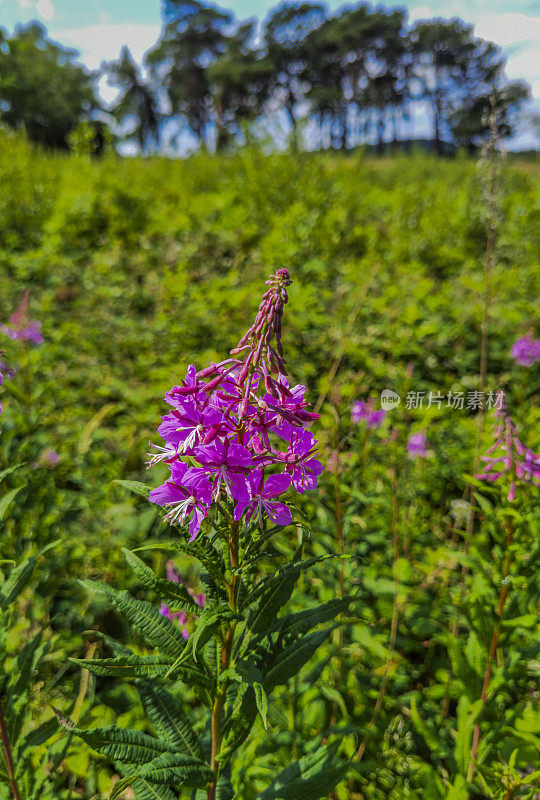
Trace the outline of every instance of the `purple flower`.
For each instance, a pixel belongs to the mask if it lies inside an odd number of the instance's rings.
[[[171,480],[152,490],[149,496],[150,501],[170,509],[164,518],[172,523],[179,521],[182,525],[189,519],[190,542],[195,539],[203,519],[207,516],[208,508],[212,498],[212,494],[210,482],[202,476],[196,486],[192,485],[186,487],[182,482],[188,469],[187,465],[179,461],[171,463]]]
[[[427,457],[426,442],[426,435],[424,431],[421,431],[417,433],[410,434],[407,444],[408,457],[412,459],[417,458],[423,458]]]
[[[33,465],[36,467],[44,467],[50,469],[52,469],[59,463],[60,459],[58,453],[54,450],[50,448],[46,448],[40,455],[38,461]]]
[[[10,318],[11,326],[1,326],[7,336],[13,340],[23,341],[32,341],[36,344],[40,344],[44,341],[41,332],[41,323],[37,321],[28,319],[28,306],[29,292],[26,291],[16,312]]]
[[[318,479],[323,470],[322,464],[313,457],[316,453],[317,442],[309,431],[302,431],[293,433],[288,449],[284,452],[277,452],[272,454],[274,459],[282,462],[291,476],[291,482],[296,491],[300,493],[317,487]],[[272,459],[268,462],[272,464]]]
[[[540,360],[540,340],[534,340],[531,336],[519,338],[514,344],[511,350],[511,355],[517,363],[522,366],[530,367]]]
[[[387,413],[384,409],[375,410],[374,407],[373,399],[369,398],[368,402],[361,400],[356,401],[353,405],[351,413],[352,421],[358,424],[365,422],[366,428],[370,429],[380,427]]]
[[[184,480],[184,484],[197,486],[201,480],[213,479],[212,488],[212,496],[214,500],[218,499],[223,485],[228,496],[235,500],[242,501],[250,497],[247,476],[253,466],[251,454],[245,446],[228,442],[224,443],[216,438],[211,444],[199,446],[194,450],[194,456],[202,464],[200,468],[190,468],[187,472]]]
[[[516,493],[516,484],[518,480],[530,483],[536,486],[540,486],[540,456],[536,455],[522,443],[518,436],[517,429],[510,416],[504,392],[500,391],[497,395],[494,411],[496,422],[493,434],[494,443],[486,452],[482,459],[486,464],[482,473],[475,475],[477,479],[494,482],[506,474],[512,478],[507,498],[510,503],[514,501]]]
[[[248,482],[251,490],[249,499],[236,503],[234,514],[235,521],[240,520],[247,508],[246,519],[248,525],[254,513],[258,515],[261,521],[263,508],[268,515],[275,523],[285,526],[291,524],[292,518],[290,510],[284,503],[271,499],[278,496],[287,490],[291,483],[291,476],[285,473],[271,476],[264,482],[264,470],[256,469],[248,476]]]
[[[163,442],[150,457],[149,466],[161,461],[167,463],[171,472],[170,479],[149,494],[152,501],[169,509],[164,519],[182,524],[188,521],[192,540],[196,536],[202,521],[213,503],[225,504],[236,519],[251,519],[255,513],[262,519],[263,514],[282,525],[291,523],[291,511],[276,498],[292,484],[299,493],[316,487],[323,466],[315,458],[317,441],[306,429],[317,416],[308,410],[304,386],[290,386],[286,375],[281,336],[281,320],[287,297],[286,287],[291,283],[287,270],[281,269],[269,278],[254,324],[231,352],[231,357],[198,371],[190,364],[185,379],[166,393],[166,402],[173,408],[163,417],[159,430]],[[281,452],[271,440],[278,438],[287,443],[287,451]]]

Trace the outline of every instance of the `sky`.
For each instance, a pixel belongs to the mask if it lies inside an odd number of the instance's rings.
[[[15,25],[37,19],[47,26],[51,38],[80,51],[80,60],[91,69],[97,69],[102,61],[117,59],[122,45],[127,44],[136,60],[140,62],[145,52],[155,43],[161,28],[161,0],[0,0],[0,26],[12,31]],[[404,0],[392,2],[375,3],[386,8],[398,7],[407,9],[410,21],[437,16],[448,18],[455,16],[474,24],[476,35],[495,42],[501,46],[507,59],[506,73],[510,79],[525,79],[531,86],[534,99],[530,109],[540,114],[540,0]],[[263,19],[271,8],[277,4],[277,0],[228,0],[217,4],[233,11],[238,19],[253,17]],[[512,143],[513,148],[520,149],[538,144],[537,138],[524,126]],[[111,90],[103,80],[99,87],[105,99],[112,99]],[[328,4],[331,9],[337,9],[345,3],[329,0]],[[419,130],[417,135],[424,135],[425,131]]]

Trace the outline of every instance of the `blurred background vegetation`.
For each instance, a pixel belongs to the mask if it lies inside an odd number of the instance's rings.
[[[309,397],[323,415],[315,427],[327,469],[320,493],[306,498],[305,510],[313,524],[313,553],[344,550],[362,558],[353,566],[316,568],[304,581],[296,600],[300,608],[315,594],[325,600],[340,593],[360,592],[358,621],[338,635],[305,683],[301,675],[271,711],[270,734],[261,728],[236,779],[240,798],[250,798],[314,736],[339,735],[349,757],[362,739],[361,771],[338,789],[338,798],[466,797],[467,739],[460,740],[461,756],[453,754],[459,710],[470,740],[472,725],[461,697],[472,705],[479,699],[485,659],[482,651],[495,614],[500,537],[485,508],[467,532],[468,476],[490,440],[490,424],[473,409],[405,408],[407,391],[441,394],[479,389],[479,358],[485,298],[486,212],[486,161],[444,160],[422,154],[379,159],[356,155],[298,153],[266,155],[249,147],[228,158],[201,154],[183,161],[54,155],[5,130],[0,151],[0,318],[5,324],[29,289],[29,316],[42,322],[42,345],[2,340],[5,357],[19,372],[2,386],[1,470],[22,463],[1,485],[3,495],[22,485],[2,524],[2,558],[17,561],[58,538],[61,543],[40,560],[33,585],[18,605],[8,649],[13,654],[41,627],[50,648],[38,667],[26,724],[30,729],[51,717],[50,702],[86,725],[116,722],[145,726],[133,693],[111,679],[91,679],[68,660],[102,652],[92,627],[127,640],[130,635],[116,614],[88,597],[75,583],[78,577],[98,578],[123,588],[129,583],[120,549],[171,536],[150,507],[137,503],[112,481],[122,477],[160,483],[160,467],[147,475],[144,465],[148,439],[156,440],[164,392],[184,375],[186,366],[223,358],[252,320],[266,275],[280,266],[289,269],[294,279],[284,325],[285,350],[293,380],[307,384]],[[517,366],[509,353],[516,338],[534,333],[538,294],[538,165],[517,160],[503,166],[498,175],[495,202],[496,247],[488,305],[489,334],[486,390],[505,389],[523,440],[538,451],[538,367]],[[500,666],[512,673],[496,690],[486,723],[492,735],[484,778],[492,789],[470,797],[505,797],[498,792],[512,752],[518,750],[514,797],[528,796],[526,777],[537,757],[539,718],[535,710],[535,567],[538,515],[532,488],[518,502],[519,534],[516,554],[510,656]],[[106,798],[113,772],[81,743],[68,746],[58,733],[52,797]],[[399,392],[403,402],[371,432],[349,421],[352,401],[377,396],[385,387]],[[428,458],[408,459],[406,438],[421,429],[427,434]],[[188,561],[176,563],[196,589],[199,580]],[[279,547],[294,550],[294,530]],[[393,607],[399,610],[390,642]],[[159,554],[153,565],[159,569],[167,554]]]
[[[487,113],[495,96],[499,137],[512,136],[520,111],[532,93],[524,80],[509,80],[505,75],[505,58],[500,47],[475,35],[474,26],[459,19],[432,18],[409,23],[406,10],[377,8],[363,2],[333,12],[322,2],[282,3],[273,8],[262,23],[255,18],[239,22],[231,11],[196,0],[162,0],[162,33],[139,65],[125,45],[118,60],[102,64],[99,70],[92,73],[77,61],[77,52],[50,40],[44,27],[37,22],[16,26],[12,34],[0,28],[0,119],[13,128],[23,128],[33,141],[60,149],[85,149],[98,154],[113,141],[139,152],[207,150],[221,153],[258,140],[274,147],[316,150],[345,150],[368,144],[380,153],[389,147],[408,148],[416,114],[427,114],[432,134],[423,144],[441,155],[462,147],[474,152],[489,136]],[[105,77],[118,92],[112,103],[105,103],[99,90]]]

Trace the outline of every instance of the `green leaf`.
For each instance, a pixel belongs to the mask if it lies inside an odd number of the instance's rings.
[[[302,638],[295,641],[279,654],[273,666],[265,677],[265,684],[267,691],[270,691],[276,686],[287,682],[293,675],[297,674],[303,665],[309,661],[316,651],[334,630],[335,626],[334,626],[309,634]]]
[[[412,696],[410,706],[412,722],[416,730],[424,740],[428,748],[439,758],[445,758],[450,754],[444,741],[439,737],[437,732],[428,724],[422,718],[417,707],[415,698]]]
[[[318,800],[322,798],[327,798],[329,794],[343,777],[348,767],[347,762],[340,761],[335,758],[336,747],[325,745],[313,753],[303,757],[289,766],[279,774],[265,791],[257,796],[256,800]]]
[[[171,745],[155,737],[150,736],[137,730],[115,727],[97,728],[82,730],[73,725],[65,725],[65,718],[60,718],[61,723],[89,745],[93,749],[106,756],[111,760],[127,764],[144,764],[153,760],[164,753],[173,753],[174,749]]]
[[[306,633],[314,626],[325,623],[331,620],[338,614],[346,610],[353,598],[347,597],[342,599],[333,599],[321,605],[300,612],[289,614],[275,621],[270,628],[270,632],[278,631],[281,637],[286,637],[295,638]]]
[[[130,550],[123,548],[123,552],[127,562],[133,571],[145,587],[154,590],[159,595],[160,599],[174,602],[177,607],[194,614],[201,614],[201,609],[187,590],[183,584],[176,584],[170,581],[157,577],[151,569],[139,558]]]
[[[148,500],[149,495],[152,490],[152,487],[146,485],[141,482],[137,481],[125,480],[116,480],[113,482],[119,485],[131,492]]]
[[[0,472],[0,484],[6,476],[12,473],[21,467],[24,464],[19,464],[7,468],[1,471]]]
[[[297,577],[297,573],[291,572],[275,580],[271,580],[261,595],[259,600],[256,606],[251,613],[247,623],[247,627],[251,632],[255,634],[263,632],[266,633],[271,624],[275,621],[278,612],[282,607],[290,598],[294,589]]]
[[[175,749],[186,754],[195,760],[202,762],[204,757],[198,738],[187,716],[177,698],[160,684],[152,684],[148,681],[139,681],[138,688],[143,705],[148,717],[159,735],[164,737]]]
[[[261,683],[255,682],[253,686],[257,708],[262,720],[265,729],[268,729],[267,719],[268,707],[269,707],[267,695]]]
[[[177,794],[168,787],[163,785],[152,783],[143,778],[139,777],[131,783],[131,785],[135,792],[136,800],[177,800]]]
[[[26,587],[31,579],[36,563],[36,556],[33,556],[14,568],[5,582],[2,587],[2,595],[0,598],[0,608],[4,609],[14,602]]]
[[[12,502],[20,490],[25,487],[23,485],[15,488],[6,493],[0,500],[0,521],[2,520],[9,506]]]
[[[103,659],[70,659],[82,667],[99,676],[146,678],[155,678],[164,677],[169,674],[173,678],[180,678],[190,684],[194,683],[204,688],[210,688],[212,684],[210,677],[191,664],[183,664],[175,667],[172,659],[159,655],[141,656],[133,654]]]
[[[272,584],[279,583],[283,578],[300,574],[301,571],[329,559],[340,558],[338,557],[347,558],[351,556],[340,556],[332,553],[310,558],[302,561],[295,561],[289,562],[283,565],[277,570],[275,574],[261,579],[248,594],[243,604],[243,607],[249,606],[260,598]]]
[[[180,753],[165,753],[145,765],[139,772],[139,776],[145,778],[150,782],[181,785],[202,785],[213,778],[214,774],[206,763]]]
[[[178,626],[164,616],[151,604],[145,601],[136,600],[125,590],[119,591],[103,583],[82,579],[81,584],[90,591],[100,592],[110,599],[119,612],[125,616],[140,632],[148,643],[174,658],[178,658],[183,653],[186,643]]]

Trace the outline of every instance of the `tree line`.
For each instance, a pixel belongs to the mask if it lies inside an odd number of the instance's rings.
[[[508,81],[504,75],[504,58],[499,46],[475,36],[473,26],[458,19],[430,19],[409,25],[405,10],[376,8],[364,3],[331,13],[323,2],[283,3],[274,8],[260,26],[256,19],[237,21],[231,12],[198,0],[163,0],[163,27],[157,43],[146,54],[142,65],[137,64],[126,46],[117,61],[104,63],[99,72],[90,72],[76,62],[77,52],[50,41],[44,28],[36,23],[18,27],[12,36],[0,30],[0,118],[11,127],[24,127],[29,137],[52,147],[67,148],[74,130],[82,122],[91,123],[99,138],[109,126],[122,138],[135,141],[144,154],[189,139],[202,149],[222,151],[273,133],[275,139],[288,142],[292,148],[348,149],[370,141],[382,152],[388,142],[399,142],[420,104],[428,109],[434,150],[442,154],[450,144],[475,149],[488,136],[494,117],[501,137],[512,135],[520,108],[530,95],[530,87],[524,81]],[[96,93],[96,82],[104,74],[119,93],[112,107],[104,108]]]

